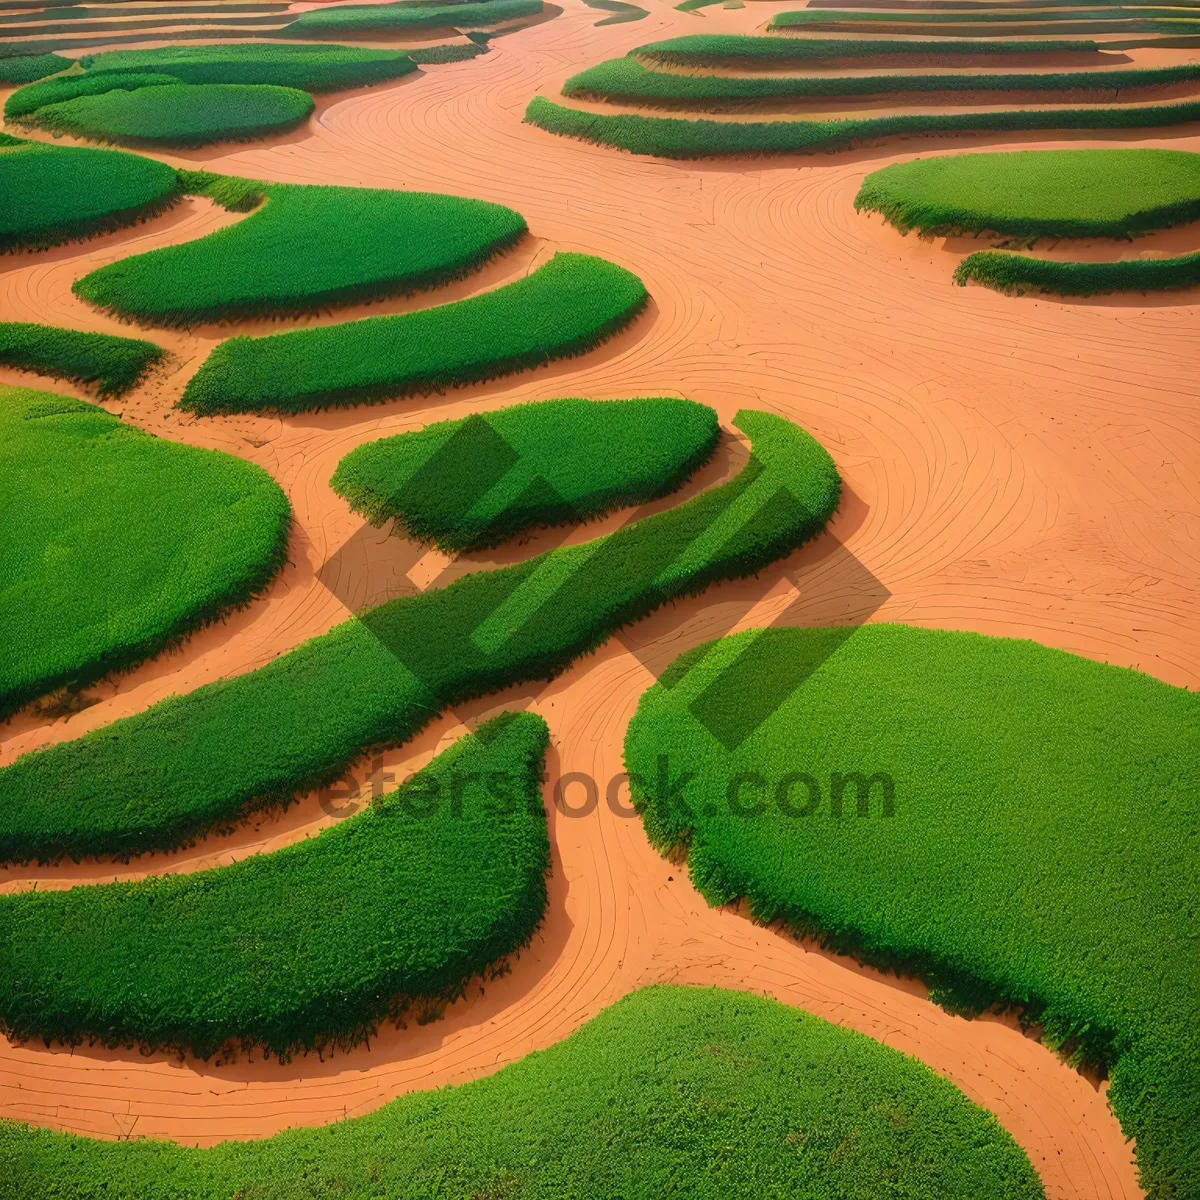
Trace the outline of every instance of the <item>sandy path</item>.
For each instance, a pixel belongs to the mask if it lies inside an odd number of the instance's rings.
[[[169,409],[187,369],[145,388],[122,405],[126,418],[165,436],[224,448],[265,465],[285,487],[298,514],[289,567],[264,598],[171,656],[97,690],[102,702],[67,721],[18,721],[4,730],[3,762],[44,741],[67,739],[178,691],[267,660],[343,617],[347,607],[395,593],[437,573],[409,544],[367,532],[326,486],[337,459],[364,440],[485,407],[559,395],[621,396],[681,393],[715,406],[726,423],[743,404],[783,413],[812,431],[834,454],[848,487],[833,533],[755,580],[723,586],[651,618],[548,687],[516,690],[446,716],[412,745],[385,757],[384,769],[416,766],[481,714],[528,702],[548,718],[555,742],[550,776],[581,769],[605,783],[619,771],[622,731],[653,671],[689,645],[746,624],[882,619],[1027,637],[1194,687],[1200,682],[1195,594],[1200,570],[1200,456],[1194,424],[1196,295],[1068,304],[952,287],[950,276],[962,248],[918,241],[853,212],[852,199],[866,171],[919,154],[1015,144],[986,138],[915,139],[845,154],[717,165],[660,163],[557,138],[520,123],[531,94],[553,94],[564,76],[643,42],[687,31],[750,32],[763,11],[709,9],[706,22],[659,7],[637,25],[594,28],[595,12],[572,4],[562,18],[498,41],[490,56],[335,100],[295,137],[188,156],[217,170],[273,179],[446,190],[511,204],[527,216],[539,253],[565,248],[604,255],[643,276],[655,307],[598,354],[446,397],[286,419],[250,417],[197,421]],[[1130,1152],[1099,1090],[1005,1023],[953,1019],[908,987],[802,948],[726,910],[708,911],[679,871],[651,851],[637,822],[614,815],[602,801],[596,814],[574,819],[552,812],[555,861],[547,926],[510,974],[427,1027],[386,1031],[370,1046],[328,1061],[202,1063],[129,1053],[0,1046],[0,1113],[110,1137],[133,1131],[203,1144],[366,1112],[403,1091],[476,1077],[561,1037],[633,987],[664,978],[765,990],[916,1054],[996,1113],[1027,1150],[1055,1198],[1137,1196]],[[70,279],[133,248],[131,232],[31,259],[0,260],[0,309],[7,315],[108,328],[69,297]],[[7,888],[198,867],[301,837],[331,820],[312,797],[279,819],[166,859],[10,873]],[[180,225],[141,230],[148,244],[187,236]],[[198,201],[181,221],[224,220]],[[1103,145],[1103,140],[1045,138],[1026,145]],[[1141,141],[1200,150],[1200,137]]]

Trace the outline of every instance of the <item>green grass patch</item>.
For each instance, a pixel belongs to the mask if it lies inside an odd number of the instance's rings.
[[[1172,67],[1088,72],[967,75],[941,74],[853,76],[848,77],[755,75],[743,76],[680,74],[649,69],[632,56],[606,61],[566,79],[561,93],[567,97],[697,108],[722,108],[739,102],[920,93],[968,93],[974,96],[989,92],[1121,91],[1136,88],[1171,86],[1200,79],[1200,63]]]
[[[413,48],[406,51],[413,62],[419,65],[437,65],[468,60],[487,53],[487,46],[469,42],[464,44],[449,44],[426,47]]]
[[[723,990],[658,985],[629,994],[558,1044],[466,1085],[405,1095],[368,1115],[314,1129],[290,1130],[256,1142],[226,1142],[204,1151],[148,1140],[103,1142],[0,1121],[0,1169],[61,1200],[133,1200],[170,1195],[212,1200],[232,1197],[474,1197],[480,1200],[690,1196],[708,1200],[758,1200],[771,1195],[827,1200],[895,1195],[918,1200],[1042,1200],[1044,1192],[1028,1159],[996,1119],[923,1064],[863,1035],[763,997]]]
[[[0,522],[7,531],[6,553],[0,561],[0,712],[6,713],[58,687],[82,685],[142,660],[260,591],[284,561],[290,515],[286,496],[264,470],[231,455],[169,442],[146,434],[91,404],[46,392],[12,387],[0,389]]]
[[[982,251],[966,256],[955,270],[954,281],[962,286],[971,281],[1014,295],[1035,292],[1068,296],[1085,296],[1122,292],[1145,292],[1190,288],[1200,283],[1200,252],[1162,259],[1107,262],[1070,262],[1050,261],[999,251]]]
[[[463,738],[400,788],[377,798],[363,812],[290,847],[198,873],[0,897],[0,1028],[19,1041],[34,1036],[70,1044],[92,1037],[107,1045],[188,1049],[207,1059],[231,1042],[262,1047],[284,1059],[297,1050],[352,1047],[373,1035],[379,1019],[404,1013],[419,997],[445,1000],[462,994],[468,981],[527,943],[544,915],[550,851],[540,787],[549,730],[540,716],[509,712]]]
[[[248,17],[157,17],[150,19],[89,20],[52,22],[5,27],[4,36],[21,37],[37,37],[41,35],[118,34],[138,30],[143,31],[140,40],[150,40],[149,31],[160,31],[159,36],[172,36],[176,27],[205,27],[214,26],[226,29],[239,28],[243,37],[267,27],[274,35],[292,19],[289,13]],[[90,44],[108,43],[108,36],[97,37],[93,36]]]
[[[734,480],[591,542],[560,547],[513,566],[471,574],[452,583],[370,609],[253,672],[212,684],[67,743],[24,756],[0,772],[0,860],[48,859],[58,855],[126,854],[178,846],[191,837],[334,780],[371,748],[404,743],[445,707],[525,681],[552,678],[616,632],[674,598],[700,592],[712,581],[755,573],[819,533],[837,505],[840,482],[827,452],[804,430],[771,414],[743,410],[735,422],[753,441],[750,462]]]
[[[417,64],[403,51],[331,45],[285,45],[269,43],[244,43],[227,46],[171,46],[149,49],[121,50],[85,56],[79,61],[90,71],[143,73],[148,72],[164,73],[189,84],[269,84],[319,93],[368,86],[400,77],[413,71]]]
[[[0,55],[0,84],[26,84],[60,72],[72,66],[74,61],[51,53],[47,54],[28,53],[15,55]]]
[[[1155,1198],[1192,1196],[1200,1173],[1200,1042],[1195,1023],[1195,981],[1200,975],[1200,945],[1196,938],[1200,697],[1131,670],[1107,666],[1029,642],[887,625],[858,628],[754,630],[685,654],[644,697],[628,730],[625,757],[650,839],[664,851],[686,847],[691,880],[713,906],[744,896],[758,921],[780,921],[873,963],[921,974],[948,1008],[969,1013],[1000,1003],[1016,1005],[1074,1062],[1102,1062],[1110,1071],[1109,1099],[1128,1137],[1136,1139],[1142,1186]]]
[[[639,20],[649,15],[648,10],[621,0],[583,0],[591,8],[612,12],[613,15],[595,22],[596,27]]]
[[[217,346],[188,383],[178,406],[201,414],[259,411],[299,412],[324,407],[375,401],[496,378],[528,367],[587,352],[629,323],[649,298],[637,276],[605,260],[580,254],[560,253],[521,280],[465,300],[401,315],[382,316],[258,338],[236,337]]]
[[[1191,222],[1200,218],[1200,154],[1162,149],[1084,149],[966,154],[917,159],[889,166],[867,175],[855,199],[856,211],[877,211],[904,233],[915,228],[923,236],[989,232],[1028,238],[1105,236],[1123,238],[1150,230]]]
[[[865,57],[908,55],[924,58],[955,55],[1020,55],[1029,54],[1096,53],[1102,47],[1094,41],[1049,40],[990,42],[936,40],[930,41],[874,39],[833,39],[785,38],[744,35],[696,34],[646,44],[630,52],[631,56],[671,65],[749,65],[828,62]]]
[[[398,531],[452,553],[490,548],[531,529],[584,521],[621,506],[641,504],[670,492],[710,458],[718,443],[719,425],[713,409],[683,399],[657,398],[598,402],[579,398],[521,404],[460,420],[437,422],[421,430],[366,443],[342,458],[330,482],[333,489],[375,526],[394,519]]]
[[[171,85],[179,82],[173,76],[162,74],[116,74],[108,72],[97,72],[58,76],[20,88],[5,100],[4,115],[6,119],[17,123],[38,109],[51,104],[62,103],[83,96],[99,95],[116,90],[132,91],[142,87]]]
[[[194,147],[225,141],[249,140],[290,129],[307,119],[315,104],[308,92],[275,86],[222,84],[198,85],[176,83],[164,86],[143,87],[133,91],[112,90],[42,107],[24,117],[25,123],[48,131],[119,144]]]
[[[476,3],[440,4],[423,4],[403,0],[399,3],[361,6],[345,5],[306,12],[286,27],[287,36],[304,36],[313,30],[341,30],[346,31],[430,27],[472,28],[493,25],[517,18],[539,15],[543,8],[542,0],[482,0]]]
[[[1045,23],[1096,21],[1100,22],[1178,18],[1181,10],[1175,7],[1133,7],[1111,6],[1096,9],[1076,8],[1061,11],[1021,8],[986,11],[924,12],[911,9],[886,11],[855,11],[842,16],[835,10],[814,7],[776,14],[767,28],[789,28],[809,26],[839,30],[855,24],[924,24],[1008,25],[1026,18],[1028,22]]]
[[[891,136],[1008,131],[1166,127],[1200,120],[1200,102],[1113,108],[995,111],[899,115],[875,118],[824,120],[777,120],[762,122],[720,122],[702,119],[648,117],[632,114],[596,114],[568,108],[536,95],[526,109],[525,120],[549,132],[644,155],[681,159],[833,151]]]
[[[181,190],[176,172],[165,164],[138,156],[107,150],[59,147],[7,138],[0,142],[0,192],[5,198],[0,210],[0,254],[23,249],[38,249],[98,234],[145,219],[174,203]]]
[[[83,299],[124,318],[151,325],[181,326],[260,315],[281,315],[412,292],[463,277],[524,236],[527,226],[520,214],[501,205],[446,195],[336,186],[273,184],[193,173],[184,176],[184,188],[221,200],[234,187],[233,208],[242,209],[250,199],[266,202],[243,221],[186,244],[165,247],[107,265],[78,280],[72,290]]]
[[[147,341],[30,323],[0,322],[0,363],[57,379],[68,379],[87,386],[94,386],[101,398],[117,397],[136,386],[150,368],[166,357],[162,348]]]

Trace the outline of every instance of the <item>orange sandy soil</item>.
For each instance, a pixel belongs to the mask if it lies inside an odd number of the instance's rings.
[[[549,807],[554,860],[546,924],[511,969],[424,1027],[384,1028],[369,1046],[323,1060],[204,1062],[161,1055],[0,1042],[0,1115],[101,1136],[160,1136],[199,1146],[362,1114],[405,1092],[473,1079],[561,1038],[633,988],[661,980],[766,992],[916,1055],[995,1113],[1029,1154],[1053,1198],[1138,1197],[1131,1150],[1105,1101],[1105,1086],[1071,1070],[1008,1019],[959,1020],[930,1003],[920,985],[881,976],[702,902],[682,871],[653,852],[638,822],[605,805],[603,787],[620,772],[623,734],[641,693],[673,656],[709,637],[750,625],[888,620],[1022,637],[1151,673],[1177,686],[1199,685],[1200,447],[1195,424],[1198,292],[1065,303],[952,286],[951,269],[975,239],[921,241],[854,212],[852,201],[865,173],[894,161],[967,149],[1134,144],[1200,149],[1195,129],[1136,139],[971,137],[896,141],[847,153],[713,164],[657,162],[552,136],[520,120],[532,94],[556,95],[565,76],[647,41],[689,32],[752,32],[763,8],[686,15],[657,4],[648,20],[595,29],[603,15],[572,0],[561,17],[499,40],[485,58],[424,70],[394,84],[322,99],[307,127],[281,139],[161,156],[167,162],[271,180],[438,190],[507,203],[528,217],[531,237],[473,278],[419,298],[320,315],[318,322],[439,302],[502,284],[559,249],[599,254],[641,274],[655,301],[632,327],[592,355],[439,397],[291,417],[196,418],[172,409],[187,378],[230,327],[150,333],[179,356],[172,367],[110,410],[159,436],[228,450],[265,466],[287,491],[297,516],[287,567],[263,597],[164,657],[90,691],[97,703],[67,720],[25,711],[0,730],[0,764],[224,676],[255,668],[367,605],[445,579],[446,558],[364,525],[327,486],[339,458],[363,442],[445,418],[550,396],[685,395],[716,407],[725,425],[743,405],[777,411],[812,431],[832,453],[845,480],[844,500],[828,534],[756,579],[716,586],[641,623],[551,684],[513,690],[448,713],[409,745],[382,756],[382,770],[401,779],[483,716],[509,706],[540,711],[552,729],[547,798],[564,772],[585,771],[601,782],[599,809],[578,819]],[[3,317],[130,333],[72,297],[70,283],[98,265],[242,219],[191,198],[147,224],[86,243],[0,260],[0,311]],[[295,841],[349,814],[314,796],[173,856],[0,870],[0,891],[208,868]],[[688,492],[734,473],[746,447],[732,436]],[[458,561],[449,571],[513,559],[553,540],[545,534],[523,546]],[[83,395],[70,386],[2,370],[0,379]],[[619,513],[574,534],[587,539],[627,519]],[[1097,254],[1139,251],[1109,242]]]

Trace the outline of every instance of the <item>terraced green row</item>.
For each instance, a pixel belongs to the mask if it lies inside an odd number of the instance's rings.
[[[544,97],[535,96],[526,109],[525,121],[553,133],[641,154],[667,158],[690,159],[736,155],[761,155],[838,150],[889,136],[932,133],[1009,131],[1020,132],[1041,129],[1107,129],[1168,127],[1200,119],[1200,101],[1125,108],[1097,108],[898,115],[874,118],[828,120],[778,120],[763,122],[723,122],[701,119],[646,117],[633,114],[593,114],[559,105]]]
[[[149,325],[177,326],[263,315],[283,315],[417,291],[462,277],[522,238],[528,229],[521,215],[505,206],[453,196],[350,187],[274,184],[188,171],[179,173],[186,193],[206,196],[234,211],[257,210],[240,222],[193,241],[122,259],[77,280],[72,290],[84,300],[121,317]]]
[[[922,1064],[862,1035],[754,995],[661,985],[636,992],[606,1010],[564,1041],[464,1086],[405,1095],[372,1114],[310,1130],[290,1130],[261,1142],[228,1142],[204,1151],[151,1141],[101,1142],[0,1121],[0,1172],[64,1200],[139,1200],[172,1194],[198,1200],[230,1200],[231,1196],[324,1197],[433,1196],[550,1198],[685,1195],[706,1200],[754,1200],[777,1195],[822,1200],[900,1195],[916,1200],[1042,1200],[1043,1190],[1025,1155],[991,1116]]]
[[[940,74],[855,76],[797,76],[764,75],[746,76],[681,74],[648,69],[632,55],[607,61],[567,78],[561,92],[566,97],[684,107],[696,110],[727,108],[739,102],[827,97],[847,97],[942,92],[977,95],[992,92],[1122,92],[1131,89],[1171,86],[1200,79],[1200,63],[1158,68],[1082,72],[968,75]]]
[[[37,373],[50,378],[71,380],[85,386],[94,386],[100,399],[117,398],[138,384],[149,369],[164,359],[165,353],[159,346],[147,341],[30,323],[0,322],[0,364]]]
[[[34,52],[19,54],[0,54],[0,83],[11,85],[29,83],[70,67],[73,61],[51,53],[39,54]]]
[[[543,8],[542,0],[480,0],[476,2],[452,4],[425,4],[402,0],[398,3],[371,5],[341,5],[308,11],[286,26],[286,36],[306,36],[313,31],[355,31],[434,27],[477,28],[540,14]]]
[[[6,530],[6,552],[0,559],[0,715],[56,688],[87,683],[160,651],[177,638],[249,599],[272,578],[284,559],[291,512],[283,492],[263,469],[230,455],[153,438],[91,404],[42,391],[0,387],[0,521]]]
[[[1046,260],[1000,251],[979,251],[965,257],[954,272],[954,281],[961,285],[973,282],[1014,295],[1037,292],[1055,295],[1084,297],[1101,294],[1186,289],[1200,284],[1200,251],[1164,259],[1128,260],[1109,262],[1067,262]]]
[[[71,1045],[92,1037],[109,1046],[171,1047],[210,1057],[229,1042],[262,1047],[284,1059],[297,1050],[350,1047],[370,1037],[381,1018],[399,1015],[420,998],[445,999],[461,994],[466,982],[527,943],[544,915],[550,851],[540,787],[549,730],[539,716],[522,713],[496,717],[443,753],[405,784],[312,839],[224,867],[122,883],[0,896],[0,1029],[11,1038],[41,1037]]]
[[[647,832],[663,851],[686,851],[691,880],[714,906],[744,896],[756,920],[783,923],[878,965],[918,973],[933,984],[934,997],[955,1011],[976,1012],[998,1002],[1018,1006],[1070,1060],[1104,1064],[1112,1081],[1107,1098],[1136,1147],[1142,1185],[1155,1200],[1195,1197],[1200,1186],[1200,1039],[1194,1017],[1200,958],[1194,916],[1200,897],[1194,865],[1200,849],[1200,696],[1141,675],[1021,641],[886,625],[857,628],[758,630],[710,644],[681,657],[643,697],[627,735],[626,760]]]
[[[658,398],[596,402],[577,398],[521,404],[460,420],[433,423],[422,430],[368,442],[342,458],[331,481],[332,488],[375,526],[392,520],[406,536],[453,553],[491,548],[531,529],[584,521],[617,507],[639,505],[674,490],[714,453],[720,433],[714,410],[683,399]]]
[[[1014,17],[1037,23],[1179,19],[1179,7],[1156,7],[1110,6],[1092,9],[1080,7],[1056,11],[1030,7],[1010,9],[1006,4],[986,11],[920,11],[915,7],[902,10],[844,12],[817,7],[775,14],[769,27],[775,28],[814,27],[824,30],[826,26],[835,30],[858,24],[951,24],[1006,25],[1014,23]]]
[[[364,613],[257,670],[177,697],[74,741],[24,756],[0,772],[0,859],[47,859],[57,855],[122,854],[174,847],[203,831],[340,777],[370,747],[403,743],[447,705],[527,680],[550,678],[626,625],[675,597],[700,592],[710,581],[753,573],[820,532],[837,504],[840,483],[832,460],[803,430],[771,414],[743,410],[735,422],[752,440],[752,459],[736,478],[671,510],[647,517],[601,539],[551,550],[516,566],[465,576],[446,587],[395,600]]]

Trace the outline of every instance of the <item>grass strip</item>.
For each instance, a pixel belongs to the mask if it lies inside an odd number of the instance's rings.
[[[147,31],[162,30],[161,36],[172,36],[176,27],[198,27],[217,26],[229,29],[239,28],[244,36],[251,29],[267,28],[276,33],[293,19],[286,13],[248,17],[186,17],[143,19],[69,21],[6,27],[4,34],[12,37],[65,36],[87,34],[125,33],[137,30]],[[93,38],[92,43],[107,42],[107,37]],[[144,31],[140,40],[148,40],[148,34]]]
[[[0,772],[0,859],[24,861],[61,855],[128,854],[174,847],[205,831],[333,781],[371,748],[404,743],[445,707],[525,681],[552,678],[621,628],[677,597],[699,593],[713,581],[755,573],[819,533],[837,506],[840,482],[827,452],[804,430],[771,414],[742,410],[735,422],[752,440],[751,460],[735,479],[670,510],[645,517],[599,540],[556,548],[505,569],[470,574],[450,584],[370,609],[258,669],[168,700],[81,738],[26,755]]]
[[[244,43],[227,46],[171,46],[148,49],[120,50],[81,57],[80,62],[90,72],[160,72],[189,84],[265,84],[296,88],[316,94],[373,85],[409,74],[417,65],[404,51],[330,45],[300,45],[269,43]]]
[[[319,408],[376,401],[492,379],[556,359],[586,353],[628,324],[649,299],[641,280],[623,268],[591,256],[560,252],[524,279],[465,300],[401,315],[383,316],[257,338],[236,337],[218,345],[187,384],[178,406],[204,415],[254,411],[300,412]]]
[[[58,76],[20,88],[5,100],[4,115],[6,119],[15,123],[36,124],[20,120],[42,107],[71,100],[81,96],[99,95],[116,90],[132,91],[142,87],[174,85],[180,81],[167,74],[117,74],[106,72],[97,72]]]
[[[164,163],[118,151],[50,146],[0,135],[0,192],[5,198],[0,210],[0,253],[42,248],[92,236],[143,220],[170,206],[181,194],[177,173]]]
[[[306,120],[315,106],[307,91],[265,85],[208,84],[202,85],[174,84],[139,88],[133,91],[113,90],[44,106],[25,116],[23,123],[55,133],[65,133],[94,140],[130,145],[196,147],[224,141],[251,140],[290,129]]]
[[[381,1018],[399,1016],[422,1000],[443,1001],[461,996],[468,982],[528,943],[544,914],[550,849],[540,789],[549,730],[541,716],[508,712],[481,725],[398,789],[376,798],[364,811],[293,846],[202,872],[0,897],[0,1029],[19,1041],[35,1036],[72,1045],[92,1038],[106,1045],[187,1049],[206,1059],[232,1043],[287,1058],[298,1050],[348,1049],[372,1037]]]
[[[459,420],[437,422],[417,431],[365,443],[341,459],[329,484],[376,527],[395,519],[397,531],[450,553],[487,549],[532,529],[585,521],[618,507],[642,504],[671,492],[713,455],[720,431],[714,410],[680,398],[642,398],[600,402],[574,398],[522,404]]]
[[[856,77],[687,75],[650,70],[632,56],[609,60],[568,78],[561,89],[565,97],[670,106],[721,107],[741,101],[934,92],[979,94],[989,92],[1109,91],[1116,95],[1131,88],[1162,87],[1200,79],[1200,63],[1169,67],[1089,72],[967,75],[957,74],[886,75]]]
[[[954,281],[960,285],[973,282],[1014,295],[1036,292],[1066,296],[1086,296],[1122,292],[1146,292],[1190,288],[1200,283],[1200,251],[1170,258],[1111,262],[1070,262],[1050,261],[999,251],[983,251],[969,254],[955,269]]]
[[[165,357],[164,349],[148,341],[74,330],[39,324],[0,322],[0,363],[57,379],[68,379],[87,386],[95,386],[100,399],[118,397],[138,384],[149,369]]]
[[[639,20],[649,15],[648,10],[621,0],[583,0],[590,7],[615,14],[594,23],[596,27]]]
[[[63,686],[79,687],[156,654],[178,638],[252,598],[270,581],[284,560],[290,517],[286,496],[266,471],[234,456],[153,438],[89,403],[29,388],[0,387],[0,518],[6,530],[6,553],[0,560],[0,714]]]
[[[474,28],[498,24],[513,19],[541,14],[543,6],[542,0],[483,0],[479,3],[439,4],[420,4],[404,0],[400,3],[359,6],[345,5],[306,12],[286,27],[288,36],[305,36],[309,31],[328,30],[361,30],[430,27]]]
[[[27,53],[16,55],[0,56],[0,83],[22,85],[55,74],[72,66],[74,60],[66,58],[50,53]]]
[[[810,63],[879,56],[911,55],[925,58],[954,55],[987,56],[1074,53],[1097,53],[1102,47],[1094,41],[1050,40],[991,42],[935,40],[839,39],[786,38],[745,35],[695,34],[646,44],[631,51],[630,56],[670,65],[755,65],[794,62]]]
[[[78,279],[71,290],[82,299],[120,317],[144,324],[183,327],[202,322],[301,313],[316,308],[410,293],[461,278],[522,238],[528,229],[522,216],[507,207],[471,199],[426,193],[316,185],[268,184],[188,171],[182,177],[187,192],[228,200],[235,211],[261,204],[247,219],[196,240],[119,260]]]
[[[690,879],[713,906],[744,897],[755,920],[782,924],[876,965],[922,976],[947,1008],[970,1015],[996,1004],[1016,1006],[1071,1063],[1101,1064],[1109,1069],[1109,1100],[1128,1138],[1135,1138],[1142,1185],[1155,1200],[1194,1196],[1200,1175],[1200,1037],[1196,1028],[1194,982],[1200,971],[1194,916],[1197,903],[1195,798],[1200,787],[1200,696],[1128,669],[1108,666],[1029,642],[891,625],[856,628],[754,630],[701,647],[678,660],[642,699],[627,732],[625,762],[650,840],[665,852],[686,848]]]
[[[373,1113],[313,1129],[288,1130],[269,1139],[194,1149],[148,1140],[105,1142],[0,1121],[0,1169],[57,1200],[134,1200],[171,1195],[197,1200],[227,1200],[231,1197],[516,1197],[532,1200],[572,1197],[685,1195],[714,1200],[760,1200],[766,1196],[802,1196],[807,1200],[896,1195],[918,1200],[1043,1200],[1043,1189],[1026,1156],[994,1118],[918,1061],[858,1033],[769,999],[733,991],[657,985],[622,998],[560,1043],[503,1067],[493,1075],[456,1087],[406,1094]]]
[[[827,25],[835,31],[856,24],[957,24],[972,25],[1011,24],[1016,19],[1026,18],[1037,23],[1163,19],[1177,19],[1181,10],[1177,7],[1137,7],[1109,6],[1095,9],[1075,8],[1060,11],[1004,7],[995,11],[967,12],[924,12],[906,9],[900,16],[895,11],[857,12],[847,16],[839,16],[823,8],[811,8],[775,14],[768,28],[786,28],[816,25],[819,29]]]
[[[855,199],[855,210],[879,212],[903,233],[916,229],[922,237],[988,232],[1034,239],[1041,237],[1123,237],[1200,219],[1200,153],[1154,149],[1085,149],[962,154],[912,160],[887,167],[867,175]]]
[[[682,159],[840,150],[880,138],[913,134],[972,133],[1045,129],[1103,129],[1168,127],[1200,119],[1200,102],[1121,108],[1034,110],[945,114],[913,114],[861,119],[722,122],[700,119],[647,117],[634,114],[593,114],[559,105],[544,97],[534,96],[527,108],[524,120],[549,132],[645,155]]]

